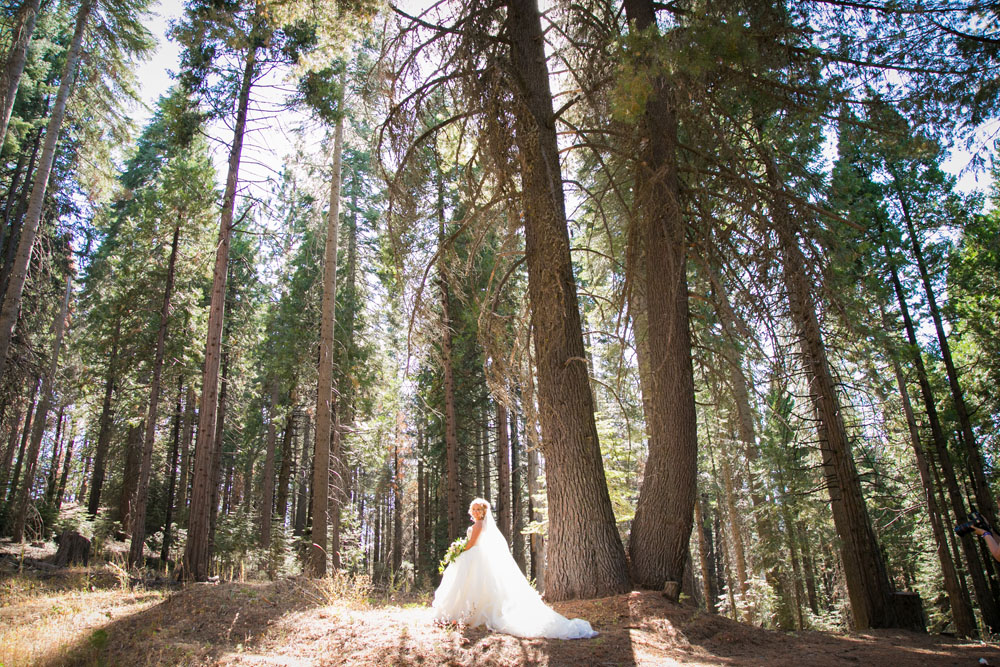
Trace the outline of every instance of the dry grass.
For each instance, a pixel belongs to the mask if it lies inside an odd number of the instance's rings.
[[[588,618],[601,634],[593,640],[567,641],[515,638],[481,629],[441,627],[432,624],[428,595],[387,596],[376,592],[367,578],[334,577],[318,581],[294,578],[262,583],[193,584],[176,591],[130,589],[121,571],[107,565],[58,571],[17,571],[13,559],[0,557],[0,665],[65,665],[446,665],[802,665],[889,664],[900,667],[930,664],[976,665],[981,657],[1000,666],[1000,650],[993,646],[905,632],[880,632],[845,636],[814,632],[787,634],[762,630],[666,601],[658,594],[646,592],[554,605],[564,616]]]
[[[123,589],[114,575],[107,567],[97,568],[74,568],[53,576],[41,576],[36,572],[16,573],[0,569],[0,664],[5,666],[38,664],[62,653],[66,647],[95,639],[99,642],[101,629],[114,620],[134,614],[159,602],[164,597],[162,592]]]

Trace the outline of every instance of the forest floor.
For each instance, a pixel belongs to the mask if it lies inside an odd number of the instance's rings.
[[[173,585],[169,580],[152,580],[136,585],[122,569],[110,563],[57,570],[31,566],[32,560],[53,553],[52,546],[24,549],[0,542],[0,666],[21,665],[559,665],[893,665],[1000,665],[1000,646],[899,630],[848,634],[767,631],[666,600],[654,591],[553,605],[566,616],[587,618],[600,633],[595,639],[570,641],[516,638],[479,629],[440,627],[432,623],[428,593],[381,597],[356,581],[286,578],[271,582]]]

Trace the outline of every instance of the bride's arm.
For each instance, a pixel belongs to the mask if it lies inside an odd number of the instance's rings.
[[[471,530],[471,533],[469,537],[464,550],[467,550],[473,547],[476,543],[479,536],[482,531],[484,522],[480,520],[475,522]]]

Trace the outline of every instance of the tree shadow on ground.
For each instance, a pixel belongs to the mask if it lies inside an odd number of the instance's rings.
[[[372,665],[660,665],[686,663],[729,665],[807,665],[888,664],[898,667],[930,664],[975,665],[981,658],[1000,666],[1000,650],[998,646],[902,631],[883,631],[843,635],[815,632],[786,633],[764,630],[705,612],[691,606],[671,603],[655,592],[640,592],[594,600],[573,601],[552,605],[562,615],[587,619],[600,634],[589,640],[522,639],[477,628],[437,627],[423,596],[400,596],[393,600],[366,600],[332,596],[322,583],[294,577],[270,583],[192,584],[141,611],[111,620],[69,646],[51,651],[37,665],[259,665],[263,664]]]
[[[84,639],[52,651],[38,663],[45,666],[84,665],[205,664],[226,653],[255,642],[283,615],[322,605],[323,601],[310,593],[306,582],[294,579],[284,579],[273,582],[257,584],[224,583],[220,584],[190,584],[151,607],[115,620],[93,631]]]

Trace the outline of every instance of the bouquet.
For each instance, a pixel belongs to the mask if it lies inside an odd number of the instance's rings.
[[[439,574],[443,574],[446,568],[460,556],[463,552],[467,543],[467,538],[461,537],[455,540],[449,547],[439,565]]]

